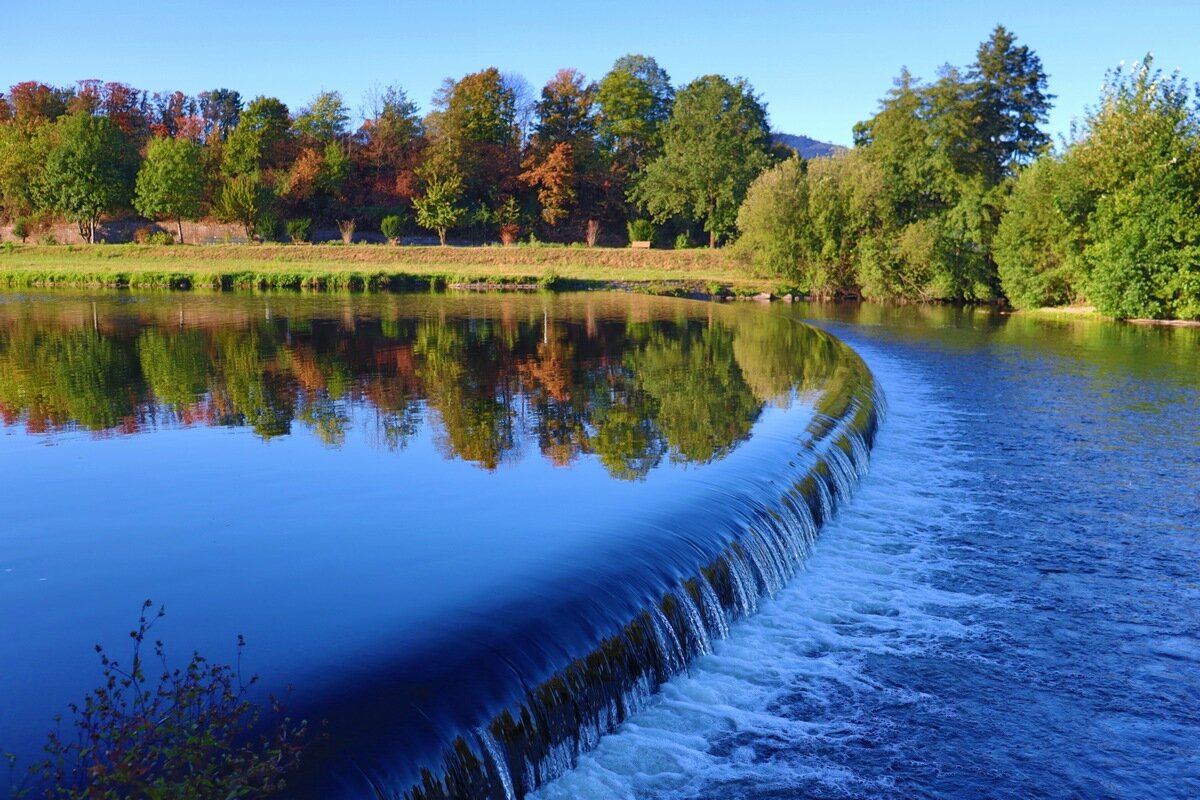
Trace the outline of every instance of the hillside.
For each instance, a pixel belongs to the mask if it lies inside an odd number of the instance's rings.
[[[774,142],[795,149],[804,159],[830,156],[847,149],[842,146],[813,139],[807,136],[773,132],[772,137]]]

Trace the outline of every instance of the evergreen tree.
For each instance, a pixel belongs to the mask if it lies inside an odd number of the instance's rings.
[[[1051,140],[1041,128],[1047,121],[1053,95],[1047,94],[1047,78],[1039,57],[1025,45],[1017,46],[1015,36],[998,24],[989,40],[979,46],[975,62],[970,69],[978,116],[976,138],[982,148],[991,171],[988,175],[989,181],[998,182],[1003,176],[1013,174],[1016,167],[1029,162],[1046,149]]]

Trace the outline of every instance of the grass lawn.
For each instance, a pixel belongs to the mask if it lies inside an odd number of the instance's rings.
[[[776,281],[754,277],[725,251],[700,249],[676,250],[647,250],[550,246],[429,247],[425,246],[237,244],[225,245],[6,245],[0,251],[0,286],[105,286],[118,287],[379,289],[480,284],[556,288],[625,288],[668,293],[693,291],[713,294],[720,289],[739,294],[776,290]]]

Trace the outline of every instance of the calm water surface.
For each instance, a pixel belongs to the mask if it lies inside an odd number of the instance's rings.
[[[845,345],[815,328],[758,310],[635,296],[518,297],[141,294],[0,294],[0,484],[5,488],[0,548],[0,666],[0,746],[30,761],[57,713],[99,681],[94,642],[120,657],[144,597],[167,606],[156,632],[179,662],[194,648],[217,660],[232,660],[238,632],[249,640],[245,666],[264,676],[264,692],[292,685],[292,711],[330,719],[330,750],[306,786],[317,796],[362,796],[374,787],[401,792],[461,741],[474,791],[519,791],[567,768],[589,744],[643,703],[653,685],[679,671],[736,617],[754,610],[758,593],[778,591],[799,563],[833,494],[845,495],[866,455],[864,440],[837,438],[838,419],[854,414],[867,373]],[[800,485],[814,467],[826,478]],[[521,697],[533,718],[520,722]]]
[[[776,307],[767,312],[814,320],[850,343],[866,360],[888,396],[889,416],[872,449],[872,467],[855,498],[823,532],[805,571],[689,670],[538,798],[673,798],[1192,798],[1200,796],[1200,332],[1071,320],[1041,321],[943,309],[867,308]]]

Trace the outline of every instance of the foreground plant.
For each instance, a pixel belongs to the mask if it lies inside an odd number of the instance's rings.
[[[297,767],[308,738],[307,721],[293,722],[272,696],[268,721],[262,708],[247,697],[258,676],[243,681],[240,662],[245,640],[238,636],[236,665],[214,664],[195,652],[185,668],[168,668],[163,642],[153,641],[154,659],[163,668],[157,679],[149,678],[141,650],[154,623],[166,613],[162,606],[154,613],[149,599],[143,605],[137,629],[129,633],[133,641],[132,658],[127,668],[97,647],[105,682],[85,698],[82,705],[70,704],[74,736],[52,731],[44,748],[47,758],[29,771],[38,796],[49,798],[242,798],[267,796],[283,789],[285,777]],[[17,796],[28,796],[35,790],[23,789]]]

